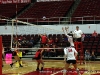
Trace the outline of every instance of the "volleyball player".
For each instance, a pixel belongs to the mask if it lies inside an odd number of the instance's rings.
[[[67,30],[69,29],[66,27],[65,26],[65,30],[62,26],[62,29],[65,35],[67,36],[68,40],[69,41],[71,46],[74,47],[73,36],[73,34],[68,34]]]
[[[65,56],[64,55],[65,68],[63,74],[64,75],[66,75],[66,71],[67,72],[70,65],[71,63],[73,65],[75,69],[78,73],[78,75],[79,75],[79,71],[77,67],[76,58],[78,54],[78,52],[74,49],[76,48],[71,47],[69,42],[68,41],[67,46],[68,47],[64,48],[64,52]]]
[[[15,64],[17,62],[18,62],[20,67],[24,67],[21,65],[21,58],[16,54],[19,52],[21,52],[16,48],[13,52],[13,57],[14,55],[15,62],[11,62],[13,63],[9,65],[12,67],[14,63]]]
[[[41,47],[43,44],[43,48],[47,43],[48,39],[46,35],[47,34],[40,34],[41,40]]]
[[[43,48],[42,50],[40,49],[36,52],[35,57],[35,58],[37,62],[37,67],[36,71],[37,71],[41,70],[39,69],[40,65],[41,64],[42,64],[41,71],[42,71],[44,67],[44,63],[42,59],[42,54],[44,50]]]

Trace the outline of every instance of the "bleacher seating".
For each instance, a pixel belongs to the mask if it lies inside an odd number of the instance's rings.
[[[94,39],[91,35],[91,37],[86,36],[84,39],[83,44],[83,50],[85,51],[87,49],[91,51],[93,50],[94,51],[98,52],[99,54],[100,50],[100,37],[98,36],[99,37],[94,37]],[[55,41],[56,46],[59,47],[66,47],[67,40],[66,40],[62,37],[60,37],[65,35],[63,34],[51,34],[47,36],[50,37],[51,35],[54,40],[57,38],[58,38],[58,42],[56,43]],[[10,45],[11,41],[11,35],[2,35],[4,47],[10,47],[11,43]],[[37,43],[40,39],[39,35],[38,34],[34,34],[30,35],[31,34],[27,35],[23,35],[24,38],[25,36],[27,40],[31,40],[30,39],[32,36],[36,43],[34,43],[36,44],[40,44],[38,43]],[[21,38],[21,35],[18,35],[18,38]],[[62,48],[61,50],[57,50],[61,52],[62,49],[62,53],[63,52]],[[28,45],[23,46],[26,47],[28,48]],[[85,34],[88,35],[90,36],[90,34]]]
[[[19,11],[20,11],[27,5],[29,4],[25,3],[19,3],[17,4],[0,4],[0,16],[5,16],[3,17],[11,18],[16,16],[16,11],[18,15]]]
[[[72,18],[72,19],[73,22],[78,21],[83,21],[81,20],[87,21],[88,20],[93,21],[95,19],[96,20],[100,20],[100,12],[99,14],[100,10],[99,11],[100,3],[99,5],[100,1],[100,0],[81,0],[78,6],[74,12],[72,16],[73,17],[79,17],[77,18]],[[83,16],[83,20],[82,18]],[[86,16],[86,17],[85,18],[85,16]]]
[[[43,20],[44,15],[46,18],[55,17],[64,17],[74,2],[74,0],[70,0],[72,1],[58,1],[44,2],[37,2],[34,4],[33,5],[33,6],[29,8],[29,9],[19,16],[19,18],[36,18],[34,19],[30,19],[27,21],[32,23],[33,22],[37,22],[37,17],[38,19],[38,23],[40,21],[44,21],[44,22],[48,21],[48,19]],[[55,18],[51,19],[49,19],[49,21],[57,21],[58,23],[59,19]]]

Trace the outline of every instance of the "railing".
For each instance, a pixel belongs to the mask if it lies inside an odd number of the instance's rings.
[[[38,25],[52,25],[56,24],[54,25],[58,24],[56,25],[61,24],[96,24],[100,23],[100,16],[85,16],[83,17],[57,17],[45,18],[47,17],[39,18],[17,18],[17,20],[24,22],[26,22]],[[0,19],[0,24],[4,22],[5,24],[5,21],[2,21],[2,19]],[[6,21],[6,25],[7,24],[10,24],[8,23],[12,21],[10,21]]]

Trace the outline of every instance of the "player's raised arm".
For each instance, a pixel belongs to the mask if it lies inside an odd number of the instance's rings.
[[[64,61],[66,61],[67,55],[67,51],[65,47],[64,49]]]
[[[44,50],[43,48],[41,51],[41,55],[44,51]]]
[[[62,26],[62,29],[64,33],[67,37],[69,37],[68,32],[68,27],[65,27],[65,31],[63,27]]]

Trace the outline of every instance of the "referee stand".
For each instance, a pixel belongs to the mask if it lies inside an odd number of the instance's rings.
[[[84,58],[84,55],[83,46],[82,42],[76,42],[78,41],[74,42],[75,49],[76,49],[79,55],[78,54],[77,61],[79,59],[80,66],[83,62]]]

